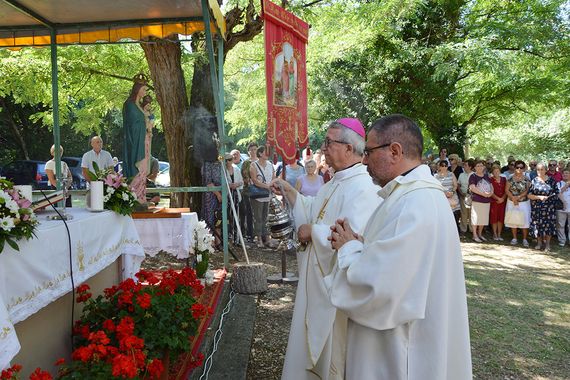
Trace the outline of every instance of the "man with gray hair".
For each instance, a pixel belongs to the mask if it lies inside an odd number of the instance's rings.
[[[347,218],[357,231],[361,232],[371,213],[381,200],[376,194],[380,187],[373,184],[361,162],[365,141],[365,131],[360,121],[352,118],[344,118],[331,123],[328,128],[322,149],[328,163],[335,171],[333,178],[321,187],[315,197],[301,195],[284,179],[275,179],[272,183],[272,189],[276,192],[282,192],[292,207],[299,240],[304,245],[299,251],[297,257],[299,276],[292,322],[283,370],[282,379],[300,380],[307,379],[343,379],[344,375],[347,319],[344,313],[337,311],[330,302],[322,279],[334,270],[335,253],[327,239],[330,234],[330,227],[337,218]]]
[[[346,379],[405,380],[471,380],[472,372],[465,282],[462,257],[456,225],[442,186],[431,174],[429,168],[421,163],[423,139],[420,129],[414,121],[402,115],[389,115],[374,122],[369,131],[363,161],[373,181],[383,187],[377,194],[383,201],[372,214],[361,236],[353,227],[353,221],[345,218],[337,220],[330,237],[333,249],[338,251],[334,260],[336,270],[324,279],[332,305],[348,316],[348,332],[346,352]]]
[[[90,141],[92,149],[83,155],[81,165],[82,169],[82,173],[87,182],[91,181],[88,172],[95,172],[93,162],[95,162],[99,168],[101,170],[109,168],[114,168],[114,164],[113,159],[110,153],[102,149],[103,145],[102,137],[98,136],[93,136]]]

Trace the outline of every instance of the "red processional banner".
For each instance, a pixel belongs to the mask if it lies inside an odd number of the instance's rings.
[[[281,155],[285,163],[291,163],[295,161],[297,149],[308,146],[307,91],[306,66],[306,49],[309,27],[307,23],[269,0],[263,0],[263,9],[265,45],[265,59],[268,113],[267,138],[267,143],[275,148],[277,153]]]

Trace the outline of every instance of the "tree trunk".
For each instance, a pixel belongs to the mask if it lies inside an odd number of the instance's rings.
[[[3,109],[4,109],[6,115],[5,119],[9,125],[19,146],[22,151],[23,155],[26,160],[30,159],[26,143],[15,122],[13,116],[14,112],[9,107],[7,103],[5,98],[0,97],[0,101]]]
[[[170,179],[172,187],[192,186],[196,185],[196,178],[191,178],[189,170],[192,154],[192,136],[189,121],[189,106],[185,82],[181,65],[181,50],[180,43],[152,38],[153,44],[142,43],[141,45],[145,53],[157,99],[161,109],[162,122],[165,133],[167,152],[170,164]],[[171,200],[171,207],[191,207],[190,193],[173,193]]]
[[[267,277],[265,267],[263,263],[258,263],[252,262],[248,264],[243,262],[238,262],[233,265],[233,271],[231,281],[232,289],[236,292],[242,294],[255,294],[267,291],[268,286],[267,283]]]
[[[212,135],[217,131],[215,107],[208,60],[202,32],[192,35],[192,50],[205,55],[195,60],[191,91],[190,103],[189,105],[181,64],[181,50],[180,43],[151,38],[152,44],[141,43],[147,60],[156,93],[157,100],[161,108],[163,127],[165,133],[168,157],[171,165],[170,170],[171,186],[202,186],[200,167],[205,156],[196,151],[211,151]],[[251,40],[262,31],[263,21],[256,12],[254,0],[248,0],[247,7],[241,8],[237,5],[226,13],[225,55],[238,43]],[[200,211],[201,197],[199,193],[192,196],[188,193],[173,198],[172,207],[189,207],[194,211]],[[172,34],[169,39],[178,38]]]

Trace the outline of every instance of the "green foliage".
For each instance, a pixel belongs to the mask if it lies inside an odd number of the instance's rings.
[[[569,159],[568,144],[570,140],[570,107],[535,120],[512,120],[508,124],[492,129],[482,129],[475,132],[471,137],[470,145],[472,149],[469,155],[475,157],[484,157],[491,156],[505,162],[508,155],[514,154],[517,159],[529,160],[534,159],[545,162],[550,159]]]

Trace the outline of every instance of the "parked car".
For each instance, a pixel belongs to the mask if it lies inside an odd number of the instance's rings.
[[[159,161],[159,173],[155,181],[156,186],[161,187],[170,187],[169,162]]]
[[[65,156],[61,158],[68,166],[72,174],[73,180],[72,189],[86,189],[86,180],[82,173],[82,169],[81,164],[82,158],[78,157],[69,157]]]
[[[32,189],[43,189],[41,190],[49,189],[49,184],[46,172],[45,171],[45,162],[36,160],[18,160],[6,165],[2,170],[1,175],[12,181],[17,185],[32,185]]]

